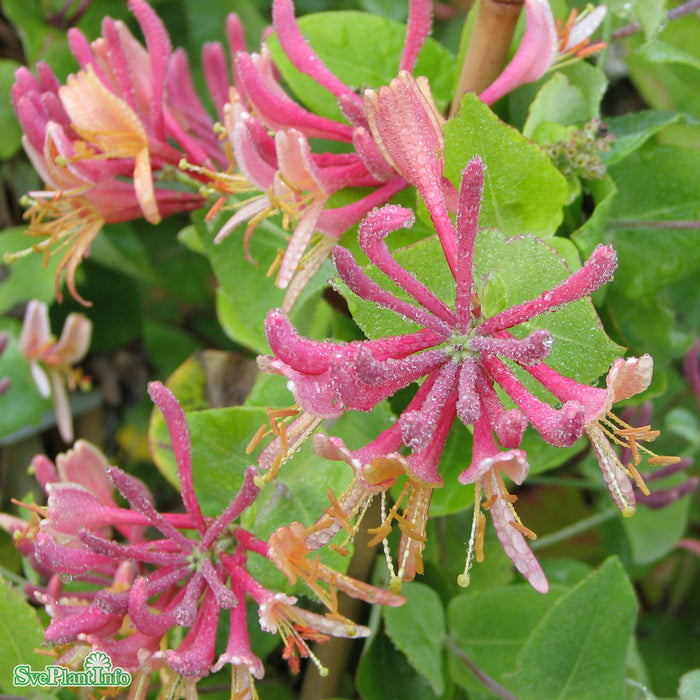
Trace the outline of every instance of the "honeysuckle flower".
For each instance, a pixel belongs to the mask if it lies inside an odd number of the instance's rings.
[[[86,383],[80,371],[73,368],[76,363],[83,359],[89,348],[92,327],[90,320],[82,314],[71,313],[67,318],[58,342],[51,333],[47,304],[37,300],[31,300],[27,306],[19,344],[21,350],[30,363],[31,372],[41,396],[52,398],[59,432],[64,442],[71,442],[73,438],[73,426],[67,389],[73,390]]]
[[[444,139],[441,130],[444,120],[434,103],[427,80],[422,78],[414,79],[407,71],[401,71],[399,76],[377,92],[370,90],[363,92],[369,126],[374,139],[385,158],[418,192],[427,205],[432,220],[447,256],[450,266],[455,257],[455,239],[446,201],[451,185],[443,180],[444,158]]]
[[[337,609],[337,590],[341,591],[352,597],[361,599],[367,602],[396,606],[404,604],[405,600],[384,590],[356,580],[350,577],[340,574],[317,560],[314,555],[312,559],[308,558],[312,553],[305,541],[306,528],[300,523],[295,522],[288,526],[279,528],[270,536],[268,544],[268,554],[279,570],[287,576],[291,584],[295,584],[298,578],[302,579],[332,612]],[[321,587],[320,582],[328,584],[328,591]]]
[[[107,18],[103,22],[103,36],[90,43],[76,28],[69,31],[71,49],[81,68],[61,86],[49,66],[40,62],[36,78],[25,68],[18,69],[12,92],[14,108],[24,132],[23,146],[48,189],[29,193],[26,217],[30,219],[29,235],[47,239],[33,247],[49,253],[51,247],[66,248],[58,268],[57,285],[64,270],[70,292],[79,299],[74,283],[75,268],[87,253],[90,243],[104,225],[142,217],[155,224],[169,214],[201,207],[205,200],[199,192],[157,185],[157,180],[165,180],[183,157],[207,167],[226,163],[213,131],[213,124],[195,95],[187,63],[181,52],[173,53],[166,30],[145,0],[131,0],[129,4],[146,38],[146,48],[133,37],[124,23]]]
[[[443,484],[438,469],[440,455],[455,414],[466,425],[475,425],[475,460],[461,480],[474,482],[485,491],[501,541],[517,567],[540,590],[545,590],[545,579],[521,536],[529,533],[513,512],[512,501],[500,477],[500,470],[521,481],[527,472],[525,456],[517,449],[528,421],[546,441],[556,446],[570,446],[598,416],[603,407],[597,394],[594,400],[585,393],[566,399],[559,409],[532,395],[512,369],[511,362],[532,373],[542,367],[547,376],[561,376],[544,363],[553,345],[552,335],[540,329],[523,338],[514,337],[509,330],[541,314],[586,297],[610,279],[616,266],[616,254],[610,246],[598,246],[585,264],[557,286],[532,299],[485,318],[474,290],[473,251],[478,229],[478,214],[483,185],[483,165],[477,157],[466,166],[461,179],[456,228],[447,216],[440,241],[456,283],[455,305],[450,307],[395,261],[383,240],[390,232],[413,223],[412,212],[390,204],[369,214],[360,226],[359,243],[370,262],[410,296],[411,301],[399,298],[368,277],[349,252],[338,245],[333,252],[339,277],[359,297],[388,308],[416,324],[419,330],[401,335],[350,343],[306,340],[298,335],[283,312],[271,311],[266,322],[266,335],[274,355],[259,360],[265,371],[284,375],[299,406],[312,415],[330,419],[350,410],[366,411],[411,383],[426,377],[408,408],[402,413],[396,425],[382,435],[386,461],[403,445],[411,450],[404,467],[411,495],[399,522],[404,536],[399,555],[400,575],[408,580],[419,570],[431,490]],[[437,141],[428,139],[426,149],[405,157],[409,162],[425,161],[427,170],[436,174],[423,183],[429,211],[440,197],[438,215],[447,210],[439,174]],[[380,454],[350,455],[341,444],[327,440],[318,447],[327,454],[333,448],[356,469],[363,470],[382,458]],[[518,408],[506,410],[495,390],[497,384]],[[386,538],[386,525],[398,514],[394,511],[377,531],[380,539]],[[384,120],[381,92],[376,114]],[[494,441],[493,433],[506,452],[502,454]],[[354,501],[361,502],[364,495],[361,491]],[[398,146],[390,145],[392,157]],[[404,174],[410,165],[400,165]]]
[[[235,58],[236,89],[231,91],[232,101],[226,111],[225,122],[237,165],[261,195],[235,204],[238,210],[217,235],[218,242],[244,221],[248,222],[244,242],[246,246],[254,228],[266,215],[282,212],[285,227],[296,225],[286,252],[282,258],[276,282],[279,287],[289,289],[282,308],[289,310],[303,287],[320,266],[344,232],[357,223],[373,208],[388,201],[407,184],[385,159],[370,135],[363,99],[330,72],[304,38],[297,24],[292,0],[274,0],[273,5],[273,25],[282,48],[293,65],[333,93],[348,124],[314,114],[300,106],[282,90],[265,44],[259,54],[238,53]],[[404,48],[399,69],[410,73],[431,26],[431,3],[424,0],[411,0]],[[327,208],[329,197],[340,189],[369,186],[373,191],[351,204],[336,208]],[[312,137],[354,145],[355,153],[313,153],[308,141]]]
[[[538,80],[551,68],[570,58],[582,58],[604,48],[604,44],[600,42],[590,43],[590,38],[604,19],[607,11],[605,5],[589,8],[579,16],[575,8],[565,23],[555,22],[548,0],[525,0],[526,26],[522,40],[512,59],[500,75],[479,96],[482,101],[490,105],[520,85]]]
[[[483,540],[485,529],[485,517],[481,508],[489,511],[498,538],[504,550],[516,567],[537,591],[544,593],[548,592],[548,583],[540,566],[524,538],[535,538],[535,534],[523,525],[513,505],[517,498],[509,493],[503,479],[503,473],[519,486],[526,479],[529,469],[526,453],[520,449],[500,451],[494,440],[492,430],[487,417],[488,409],[482,401],[480,418],[474,424],[474,443],[471,466],[458,477],[461,483],[475,483],[475,502],[468,551],[464,571],[458,579],[460,585],[466,587],[470,583],[469,572],[474,556],[478,562],[483,560]]]
[[[675,464],[679,461],[679,457],[658,456],[640,443],[655,440],[659,433],[647,425],[633,427],[611,412],[613,404],[630,398],[644,391],[650,384],[653,372],[653,360],[649,355],[614,360],[606,379],[606,388],[587,387],[555,373],[544,365],[527,369],[531,374],[561,401],[580,400],[586,408],[584,430],[590,441],[611,495],[625,517],[629,517],[634,514],[636,501],[633,489],[634,481],[643,493],[649,496],[649,491],[636,467],[640,462],[642,453],[648,454],[648,463],[653,466],[665,466]],[[630,450],[630,460],[624,465],[612,445],[618,445]]]
[[[48,581],[46,587],[30,589],[34,599],[44,605],[51,618],[45,641],[76,648],[68,663],[77,662],[90,649],[106,653],[117,663],[134,674],[133,698],[144,698],[152,671],[160,670],[171,675],[171,687],[181,682],[192,694],[197,680],[230,664],[233,689],[255,698],[253,679],[263,677],[263,664],[251,650],[246,617],[246,597],[250,597],[260,608],[260,624],[265,631],[279,632],[285,643],[284,657],[298,670],[299,656],[312,656],[304,640],[323,641],[328,636],[366,636],[370,632],[338,614],[336,592],[340,590],[367,601],[399,605],[404,599],[354,579],[310,559],[297,524],[279,529],[267,543],[234,523],[259,494],[254,466],[246,470],[240,492],[218,517],[204,517],[194,490],[191,445],[185,414],[170,390],[156,382],[149,386],[150,395],[163,414],[170,433],[185,511],[178,513],[158,513],[151,493],[142,481],[107,463],[103,455],[88,443],[78,442],[73,450],[57,458],[56,467],[45,457],[34,458],[35,476],[48,495],[47,507],[30,507],[41,520],[28,524],[5,515],[0,522]],[[276,564],[292,580],[301,577],[329,609],[327,617],[296,608],[294,599],[266,589],[247,572],[247,557],[251,552]],[[215,644],[219,619],[222,611],[228,610],[231,624],[225,650],[217,657]],[[69,588],[69,579],[91,584],[88,590]],[[114,487],[129,507],[119,507],[114,498]],[[188,629],[182,636],[170,632],[177,627]]]
[[[49,529],[65,543],[77,541],[75,525],[71,521],[75,514],[74,502],[70,502],[70,490],[74,489],[88,494],[98,506],[117,507],[112,494],[114,489],[106,474],[107,461],[103,454],[94,446],[83,440],[78,440],[70,450],[57,456],[55,464],[44,455],[35,455],[30,468],[38,483],[48,498],[53,499],[54,519],[46,522],[52,508],[31,507],[34,517],[29,523],[24,519],[0,512],[0,524],[12,537],[15,545],[24,556],[28,557],[35,569],[48,578],[53,574],[52,569],[43,567],[36,559],[34,548],[35,537],[40,531]],[[63,493],[68,494],[68,498],[62,498]],[[62,527],[68,523],[68,531]],[[124,535],[128,535],[128,530],[123,530]]]

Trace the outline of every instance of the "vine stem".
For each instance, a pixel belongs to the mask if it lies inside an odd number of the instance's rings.
[[[700,8],[700,0],[689,0],[689,1],[677,7],[670,10],[666,14],[667,20],[671,21],[692,13]],[[641,30],[641,23],[635,21],[619,29],[612,33],[611,40],[617,40],[629,36]]]
[[[602,512],[581,520],[569,526],[548,535],[540,537],[530,544],[532,550],[541,549],[559,543],[589,530],[598,525],[611,519],[617,515],[619,510],[612,508]]]
[[[515,27],[523,5],[523,0],[481,0],[467,51],[461,69],[460,76],[450,109],[450,118],[458,111],[462,96],[468,92],[480,93],[496,79],[506,64]]]
[[[456,643],[450,636],[445,638],[445,644],[469,669],[484,686],[495,696],[503,700],[517,700],[519,699],[506,688],[498,683],[478,667],[474,662]]]
[[[677,230],[695,230],[700,229],[700,220],[617,220],[609,224],[612,228],[621,229],[643,228]]]

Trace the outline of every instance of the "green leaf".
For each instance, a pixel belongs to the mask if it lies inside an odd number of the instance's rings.
[[[267,421],[266,411],[256,408],[236,406],[227,408],[188,412],[187,418],[191,433],[193,448],[192,458],[195,487],[199,497],[209,505],[209,515],[218,515],[228,506],[235,497],[242,484],[245,471],[255,461],[244,452],[251,439],[260,426]]]
[[[622,160],[642,146],[653,136],[669,126],[688,123],[693,124],[698,123],[697,119],[691,115],[677,112],[658,110],[644,110],[606,119],[609,132],[616,136],[609,151],[601,154],[602,158],[608,165],[612,165]]]
[[[651,686],[660,698],[671,698],[680,693],[679,678],[684,674],[696,668],[698,663],[697,650],[697,636],[692,626],[688,625],[688,616],[682,611],[674,612],[664,609],[656,613],[646,614],[640,619],[638,633],[638,646],[647,667]],[[691,695],[689,699],[697,700],[697,696]]]
[[[636,597],[622,566],[617,559],[611,559],[560,598],[537,625],[518,655],[518,669],[509,679],[508,686],[522,700],[562,700],[570,698],[597,700],[606,697],[625,697],[625,666],[627,651],[634,628],[637,606]]]
[[[29,65],[35,65],[40,59],[49,63],[59,79],[65,76],[69,70],[75,70],[76,66],[75,60],[71,55],[67,44],[65,31],[52,27],[48,23],[41,3],[27,3],[22,0],[3,0],[2,5],[3,14],[10,20],[20,39]]]
[[[96,262],[119,273],[133,277],[138,280],[143,280],[153,282],[157,281],[158,277],[149,260],[147,252],[132,226],[127,223],[109,225],[103,229],[90,245],[90,255],[91,261]]]
[[[697,700],[700,696],[700,669],[696,669],[685,674],[681,677],[678,690],[680,700]]]
[[[9,100],[3,99],[0,103],[0,128],[3,137],[0,141],[0,159],[5,160],[9,159],[20,149],[22,132]],[[14,80],[14,74],[20,64],[12,59],[2,58],[0,62],[0,95],[8,95]]]
[[[471,660],[480,669],[499,683],[515,669],[518,654],[536,626],[554,604],[567,590],[565,586],[553,585],[545,596],[526,584],[516,584],[510,586],[493,588],[481,591],[468,591],[453,598],[448,607],[447,616],[450,636],[456,644]],[[450,667],[452,676],[456,683],[470,691],[483,688],[457,655],[450,654]]]
[[[315,13],[299,18],[300,29],[328,69],[347,85],[355,89],[376,88],[386,85],[397,76],[400,58],[404,43],[405,25],[385,17],[353,11]],[[274,34],[267,41],[273,59],[297,97],[313,112],[331,118],[344,121],[334,96],[308,76],[297,71],[282,51]],[[433,39],[428,38],[419,56],[414,74],[428,77],[432,92],[439,109],[444,109],[451,98],[451,83],[455,60],[446,49]]]
[[[631,37],[627,41],[628,47],[627,64],[632,82],[646,103],[652,108],[682,111],[697,115],[700,108],[700,95],[697,90],[698,72],[698,63],[700,59],[700,45],[697,40],[697,19],[692,13],[667,24],[653,42],[645,43],[641,37]]]
[[[673,550],[677,542],[683,535],[688,524],[690,497],[686,496],[661,509],[653,509],[645,507],[638,507],[634,517],[623,519],[622,523],[630,542],[633,561],[640,565],[646,565],[659,560]],[[666,479],[662,482],[654,482],[654,490],[669,487],[683,482],[685,477],[678,474],[675,478]]]
[[[253,261],[246,259],[242,241],[242,226],[218,244],[214,244],[214,238],[223,221],[220,217],[211,224],[204,222],[202,213],[192,216],[203,247],[210,261],[220,286],[217,292],[217,311],[224,330],[234,341],[261,354],[270,352],[264,332],[265,317],[270,310],[281,307],[285,291],[276,287],[273,280],[265,274],[277,256],[279,249],[286,247],[287,239],[286,232],[270,220],[264,221],[257,227],[249,245]],[[312,325],[319,296],[331,274],[332,264],[327,261],[303,290],[290,315],[290,319],[302,334]]]
[[[435,693],[439,695],[443,693],[445,684],[442,672],[442,645],[445,635],[445,619],[443,607],[438,594],[429,586],[419,583],[410,583],[403,587],[402,592],[408,601],[404,606],[393,608],[385,607],[383,611],[385,623],[386,632],[398,650],[404,653],[412,667],[428,680]]]
[[[52,405],[50,400],[41,396],[30,373],[29,364],[19,347],[18,341],[21,330],[19,323],[11,319],[1,319],[0,324],[0,333],[8,332],[8,342],[0,358],[0,377],[10,377],[10,384],[8,390],[0,396],[0,437],[4,437],[24,428],[31,431],[30,426],[39,424],[45,413],[51,410]]]
[[[642,26],[647,41],[653,37],[661,28],[665,20],[665,8],[666,4],[665,0],[635,0],[634,5],[634,13]],[[648,42],[652,45],[658,42]]]
[[[363,653],[359,666],[356,678],[357,689],[365,700],[437,700],[437,696],[426,678],[416,671],[406,658],[383,633],[378,633],[370,640]]]
[[[688,66],[696,70],[700,70],[700,61],[694,56],[673,45],[657,39],[650,43],[645,44],[636,50],[637,54],[648,61],[655,63],[674,63]]]
[[[537,95],[530,108],[528,119],[523,129],[523,135],[531,137],[539,125],[545,122],[554,122],[561,125],[567,125],[587,121],[590,117],[584,96],[576,86],[571,85],[567,77],[561,73],[556,74],[544,85]]]
[[[656,295],[652,294],[631,301],[623,295],[612,293],[606,297],[607,306],[606,310],[612,323],[608,325],[609,330],[615,329],[617,338],[628,347],[631,354],[638,355],[646,352],[652,355],[656,368],[662,367],[675,359],[688,345],[688,338],[680,329],[673,311]]]
[[[605,241],[613,244],[618,254],[619,265],[615,278],[615,289],[632,298],[644,297],[700,269],[700,249],[697,230],[670,228],[645,227],[645,222],[684,221],[697,221],[700,217],[700,153],[678,147],[653,145],[638,150],[618,165],[609,168],[610,175],[614,180],[618,191],[609,213],[609,222],[615,227],[605,235]]]
[[[445,175],[458,187],[461,172],[471,157],[480,156],[485,164],[485,185],[479,221],[481,227],[495,227],[507,236],[526,234],[549,236],[555,232],[563,217],[562,210],[568,194],[568,187],[565,179],[539,147],[531,142],[515,129],[500,121],[497,116],[472,93],[463,98],[459,113],[444,126],[446,166]]]
[[[535,133],[537,126],[544,122],[554,122],[564,126],[586,122],[600,115],[600,103],[607,87],[607,80],[603,72],[588,63],[580,62],[564,70],[558,71],[542,86],[529,107],[528,118],[523,129],[523,135],[530,137]]]
[[[26,302],[33,298],[48,303],[54,302],[55,296],[55,276],[60,259],[60,255],[53,255],[48,260],[48,264],[44,268],[44,258],[42,254],[31,251],[26,256],[19,258],[16,262],[2,266],[3,278],[0,284],[0,313],[5,313],[17,304]],[[26,227],[16,227],[4,230],[0,236],[0,261],[4,253],[16,253],[30,248],[35,239],[26,236]]]
[[[42,646],[44,630],[38,618],[36,611],[6,580],[0,577],[0,657],[3,661],[0,665],[0,687],[6,694],[15,694],[20,690],[13,685],[13,670],[16,665],[27,664],[34,670],[43,670],[51,658],[34,651]]]

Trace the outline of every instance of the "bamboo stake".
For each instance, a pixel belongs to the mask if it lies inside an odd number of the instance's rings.
[[[450,118],[458,111],[462,96],[467,92],[480,93],[494,81],[505,67],[515,27],[523,5],[523,0],[481,0],[470,42],[465,57],[456,91],[450,110]]]

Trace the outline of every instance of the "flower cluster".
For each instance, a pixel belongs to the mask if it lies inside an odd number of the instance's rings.
[[[283,90],[265,42],[258,53],[238,52],[234,62],[235,88],[230,91],[231,102],[225,106],[224,121],[237,166],[260,195],[247,199],[221,229],[216,240],[221,241],[243,222],[248,221],[245,238],[246,244],[256,225],[267,215],[282,212],[285,227],[296,224],[286,251],[279,261],[277,285],[283,289],[290,285],[284,305],[288,311],[303,287],[318,269],[342,234],[358,222],[373,208],[386,202],[407,185],[382,156],[370,135],[367,115],[362,98],[329,70],[303,37],[296,20],[292,0],[274,0],[272,10],[273,28],[286,56],[297,70],[308,75],[334,95],[347,122],[341,122],[312,113],[294,101]],[[431,3],[424,0],[411,0],[404,48],[400,63],[400,70],[413,71],[418,54],[431,28]],[[328,201],[338,190],[356,187],[371,188],[371,192],[345,207],[328,208]],[[314,151],[309,139],[321,139],[340,144],[353,151],[340,153]],[[228,179],[220,177],[222,189],[226,191]],[[309,250],[315,232],[321,235]]]
[[[311,657],[325,673],[309,649],[307,640],[324,641],[331,636],[366,637],[371,630],[354,624],[337,612],[337,591],[372,602],[398,606],[403,598],[355,580],[306,557],[294,526],[277,530],[267,543],[235,523],[257,497],[256,468],[247,469],[240,490],[229,506],[217,518],[204,517],[195,494],[192,475],[191,446],[185,415],[172,393],[160,383],[150,384],[149,393],[164,415],[169,430],[176,459],[185,513],[160,513],[155,508],[153,495],[142,481],[116,467],[108,466],[102,454],[88,443],[78,440],[74,449],[58,457],[56,467],[43,455],[33,461],[36,477],[49,498],[46,507],[29,506],[35,518],[29,525],[19,518],[3,515],[0,524],[13,535],[16,545],[48,582],[44,588],[29,587],[34,599],[43,604],[51,618],[44,640],[59,645],[72,645],[59,662],[76,665],[93,649],[109,654],[113,664],[134,672],[135,697],[144,697],[153,670],[170,669],[173,689],[178,682],[192,688],[198,679],[231,664],[235,691],[247,698],[253,679],[264,676],[263,664],[250,648],[246,617],[247,597],[257,606],[262,630],[282,635],[285,657],[294,671],[299,670],[299,657]],[[247,558],[252,553],[275,563],[293,581],[299,573],[330,610],[326,616],[298,608],[294,597],[268,590],[247,571]],[[230,622],[227,646],[216,658],[216,637],[221,611],[229,611]],[[176,628],[190,628],[173,648],[169,648]],[[129,507],[120,507],[114,497],[115,487]],[[150,527],[160,534],[155,540],[148,537]],[[79,581],[89,587],[75,587]]]
[[[233,699],[252,700],[264,669],[250,642],[248,611],[256,611],[261,629],[282,637],[282,656],[294,673],[306,657],[327,674],[309,646],[333,637],[366,637],[371,630],[339,614],[338,592],[372,604],[402,605],[401,585],[422,573],[432,495],[445,485],[442,455],[456,420],[474,436],[457,481],[474,489],[474,507],[465,566],[457,583],[467,587],[473,562],[483,560],[487,514],[507,557],[536,590],[545,593],[550,585],[528,542],[536,536],[517,515],[515,488],[526,480],[530,469],[523,439],[527,429],[553,447],[566,448],[587,437],[611,495],[624,516],[633,515],[638,499],[653,507],[665,505],[696,487],[697,479],[651,495],[637,468],[644,458],[659,469],[650,479],[677,471],[688,463],[654,454],[643,444],[657,439],[646,408],[636,417],[614,415],[612,407],[648,389],[654,367],[650,355],[615,359],[600,387],[564,375],[551,355],[556,340],[541,318],[570,304],[585,304],[614,276],[618,256],[610,245],[598,245],[583,264],[552,286],[533,282],[533,298],[495,310],[476,258],[487,167],[478,154],[464,164],[459,184],[445,178],[445,118],[434,102],[428,78],[413,75],[432,28],[432,1],[411,0],[402,51],[390,84],[361,90],[335,76],[303,35],[292,0],[272,0],[272,22],[257,51],[247,51],[242,23],[230,14],[224,27],[229,48],[214,42],[203,48],[202,69],[219,124],[209,115],[196,92],[185,52],[173,49],[165,27],[146,0],[127,1],[144,37],[141,43],[122,22],[105,17],[100,38],[90,41],[76,28],[67,33],[79,69],[61,85],[49,65],[18,69],[11,99],[24,133],[23,146],[46,187],[27,195],[29,234],[42,239],[32,248],[46,254],[62,249],[55,286],[59,302],[61,278],[79,302],[75,271],[104,224],[142,218],[155,225],[170,214],[208,207],[207,222],[225,212],[215,244],[243,227],[241,253],[251,260],[250,241],[258,224],[277,214],[290,239],[269,270],[285,293],[281,308],[268,313],[264,331],[272,353],[258,358],[260,370],[284,377],[297,405],[268,411],[274,437],[240,478],[240,487],[218,517],[206,516],[195,492],[192,443],[185,413],[170,389],[155,381],[148,393],[166,420],[182,496],[176,512],[161,512],[145,482],[108,462],[98,449],[81,440],[54,461],[39,455],[32,464],[47,505],[25,504],[31,520],[0,514],[0,522],[38,574],[25,590],[51,617],[44,637],[64,665],[77,666],[94,650],[133,674],[130,698],[143,700],[154,673],[159,673],[169,696],[195,697],[197,681],[230,665]],[[489,106],[522,84],[538,80],[551,68],[601,49],[589,40],[607,14],[604,5],[556,23],[547,0],[524,0],[526,31],[512,59],[478,97]],[[60,434],[67,443],[74,439],[67,392],[86,383],[74,365],[87,354],[92,324],[83,314],[69,314],[59,340],[51,335],[47,304],[30,301],[19,343],[41,394],[52,395]],[[342,285],[364,309],[372,304],[392,312],[406,324],[404,332],[348,342],[307,339],[289,317],[299,295],[330,254]],[[279,519],[263,536],[255,505],[261,490],[308,438],[321,459],[346,462],[354,476],[342,494],[328,490],[330,505],[305,523]],[[415,188],[437,236],[434,249],[446,264],[447,297],[393,256],[386,238],[416,221],[414,211],[390,202],[406,188]],[[371,546],[383,543],[391,578],[388,592],[333,569],[318,551],[325,546],[343,555],[375,498],[379,501],[380,520],[368,528]],[[562,140],[543,149],[567,176],[598,177],[605,170],[598,156],[610,140],[593,120],[582,129],[560,126]],[[357,449],[317,428],[350,412],[368,412],[400,392],[396,421]],[[304,74],[336,99],[339,118],[316,113],[290,97],[281,70]],[[254,575],[260,562],[283,573],[292,588],[273,591]],[[324,613],[303,609],[291,593],[302,583],[320,600]],[[357,225],[360,256],[338,244]],[[288,64],[275,65],[272,32]],[[699,394],[700,379],[696,362],[687,374]],[[250,441],[251,453],[268,433],[265,426]],[[399,544],[394,555],[388,539],[397,527]],[[344,543],[330,542],[341,530],[348,536]],[[451,109],[459,109],[459,86]]]
[[[342,235],[375,207],[387,202],[408,184],[376,148],[363,98],[331,72],[305,40],[296,21],[292,0],[274,0],[272,8],[273,29],[285,54],[295,69],[311,78],[335,97],[345,121],[337,121],[308,111],[285,93],[265,41],[257,53],[246,53],[243,29],[236,15],[229,15],[226,28],[232,59],[232,82],[223,48],[218,42],[205,45],[202,61],[209,91],[228,137],[228,157],[222,149],[211,120],[195,91],[184,51],[173,50],[165,27],[145,0],[129,0],[129,6],[139,23],[147,45],[138,42],[123,23],[105,17],[102,37],[90,43],[78,29],[69,30],[69,41],[81,69],[61,86],[48,65],[39,63],[37,76],[20,67],[12,93],[13,105],[24,132],[23,146],[48,189],[28,193],[29,235],[46,239],[32,247],[49,254],[51,247],[67,248],[59,264],[56,283],[58,298],[61,275],[65,271],[68,288],[76,298],[75,270],[103,225],[142,217],[154,224],[171,213],[201,208],[212,195],[221,195],[209,214],[228,208],[227,195],[259,191],[258,195],[234,203],[235,212],[222,227],[216,239],[220,241],[245,221],[244,249],[249,258],[248,241],[255,227],[268,215],[282,213],[284,228],[296,225],[287,249],[278,260],[277,286],[289,289],[283,306],[287,311]],[[547,0],[527,0],[527,31],[513,60],[480,98],[489,104],[522,83],[537,79],[562,56],[586,54],[601,47],[587,42],[606,12],[602,6],[577,21],[575,15],[557,31]],[[432,27],[431,0],[411,0],[399,72],[411,72]],[[350,204],[329,209],[329,199],[340,190],[362,187],[371,191]],[[309,139],[333,141],[345,152],[316,151]],[[173,178],[189,181],[190,188],[171,185]],[[32,249],[7,256],[10,261]]]
[[[29,235],[46,239],[33,247],[49,254],[52,245],[67,249],[59,264],[56,283],[58,298],[61,273],[65,271],[68,288],[76,299],[75,270],[103,225],[142,217],[154,224],[171,213],[199,208],[205,201],[199,193],[168,185],[172,171],[183,157],[202,165],[221,166],[226,162],[213,130],[213,122],[202,106],[193,87],[186,56],[182,51],[173,52],[166,29],[146,0],[130,0],[129,4],[145,36],[146,47],[137,41],[123,22],[104,18],[103,36],[90,43],[78,29],[72,28],[67,35],[80,69],[61,86],[49,65],[39,62],[36,77],[24,66],[18,69],[12,91],[13,106],[22,127],[24,149],[48,189],[28,193]]]
[[[355,470],[356,479],[341,500],[353,514],[363,500],[391,486],[401,472],[407,476],[405,492],[411,492],[402,515],[398,515],[398,502],[385,518],[378,533],[384,539],[392,520],[397,520],[402,533],[398,578],[410,581],[422,568],[421,557],[432,490],[443,485],[438,469],[440,456],[455,416],[474,430],[472,462],[461,474],[459,482],[476,484],[475,507],[468,559],[462,581],[467,582],[473,547],[480,548],[484,530],[482,508],[489,511],[504,550],[537,590],[547,591],[547,582],[525,539],[535,535],[520,522],[502,475],[520,485],[529,472],[526,453],[519,447],[526,425],[531,425],[548,444],[565,448],[585,433],[591,441],[612,496],[626,516],[635,511],[631,478],[644,485],[634,465],[640,462],[641,442],[657,436],[646,426],[635,430],[609,413],[613,404],[645,390],[652,376],[652,359],[648,356],[614,361],[605,388],[592,388],[561,375],[545,362],[555,341],[547,330],[537,330],[522,338],[512,330],[537,316],[588,296],[610,280],[617,263],[613,248],[599,245],[585,264],[557,286],[530,300],[484,318],[474,282],[474,250],[484,178],[483,163],[475,157],[462,172],[455,227],[451,220],[441,181],[441,135],[423,91],[406,73],[378,92],[365,94],[373,135],[387,158],[424,198],[456,285],[453,309],[392,258],[384,239],[391,232],[413,224],[413,212],[390,204],[367,215],[360,228],[359,245],[375,267],[407,294],[409,301],[385,290],[364,271],[346,249],[337,246],[333,256],[339,276],[356,296],[387,308],[414,322],[421,330],[401,335],[346,344],[306,340],[298,335],[283,312],[271,311],[265,326],[273,356],[260,359],[263,370],[284,375],[299,406],[314,417],[333,418],[349,410],[367,411],[411,383],[424,379],[412,400],[394,425],[361,450],[351,453],[339,439],[319,437],[314,446],[323,457],[346,460]],[[529,374],[563,404],[558,408],[540,399],[522,382],[521,373]],[[610,442],[626,444],[634,454],[629,466],[622,466]],[[517,406],[509,409],[497,387]],[[411,450],[407,458],[399,453],[402,446]],[[666,458],[652,457],[652,463],[662,463]],[[315,529],[312,541],[320,541]]]

